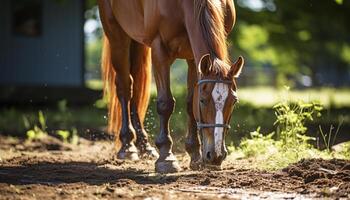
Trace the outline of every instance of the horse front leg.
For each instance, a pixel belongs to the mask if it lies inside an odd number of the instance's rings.
[[[200,150],[200,141],[198,136],[197,127],[193,112],[193,98],[194,90],[197,79],[197,73],[196,66],[194,62],[194,60],[187,60],[188,67],[187,88],[188,89],[187,100],[188,128],[186,141],[185,145],[187,153],[190,155],[191,159],[190,163],[190,167],[192,170],[196,170],[200,169],[201,163],[202,162]]]
[[[160,118],[160,132],[156,139],[156,142],[155,142],[160,154],[158,159],[155,164],[155,170],[160,173],[169,173],[176,172],[180,170],[176,157],[172,154],[172,148],[173,142],[170,134],[169,125],[169,121],[170,117],[174,110],[175,105],[175,101],[171,93],[170,86],[170,68],[171,64],[174,60],[174,58],[170,57],[168,53],[164,47],[159,36],[152,44],[152,59],[154,71],[155,80],[157,88],[157,112]]]

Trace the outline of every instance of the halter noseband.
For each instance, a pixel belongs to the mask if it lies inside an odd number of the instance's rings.
[[[197,126],[198,130],[200,130],[204,128],[211,128],[220,127],[229,129],[232,127],[228,124],[214,124],[202,123],[201,121],[200,104],[198,103],[199,118],[197,122]],[[204,80],[199,80],[197,84],[198,85],[199,93],[199,97],[201,94],[201,89],[200,85],[204,83],[219,83],[232,84],[232,81],[226,80],[220,80],[206,79],[202,79]]]

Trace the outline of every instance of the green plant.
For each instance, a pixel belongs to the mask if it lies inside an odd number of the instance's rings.
[[[321,104],[316,102],[304,103],[300,101],[296,103],[292,103],[285,101],[280,103],[279,103],[273,107],[275,110],[276,121],[274,123],[277,127],[276,134],[278,138],[282,143],[283,147],[284,146],[307,145],[309,140],[315,140],[315,138],[304,135],[308,128],[304,125],[307,120],[312,121],[314,118],[314,116],[321,117],[321,112],[323,108]]]
[[[325,146],[326,147],[326,151],[331,152],[332,150],[332,146],[334,145],[336,137],[337,137],[338,133],[343,122],[343,119],[338,125],[338,126],[336,130],[333,135],[334,126],[332,125],[331,125],[328,133],[324,133],[323,129],[322,128],[320,124],[319,126],[319,130]]]
[[[305,135],[306,129],[305,122],[309,120],[313,120],[314,116],[320,116],[320,111],[322,110],[322,106],[318,103],[313,102],[311,103],[302,103],[304,102],[291,103],[284,101],[274,106],[276,119],[274,123],[277,126],[276,131],[266,135],[260,132],[260,127],[255,131],[250,133],[250,138],[243,139],[240,145],[240,150],[244,153],[245,157],[253,157],[259,161],[259,166],[256,167],[267,169],[277,169],[285,166],[293,162],[296,162],[302,158],[312,157],[319,153],[317,149],[313,148],[309,143],[310,140],[314,140],[314,138]],[[276,139],[272,138],[276,135]]]
[[[73,128],[72,131],[66,130],[58,130],[57,129],[56,134],[60,136],[64,143],[69,143],[75,145],[77,145],[79,141],[79,137],[77,133],[77,129],[75,128]]]
[[[39,125],[33,125],[35,126],[31,129],[28,128],[30,128],[30,124],[28,119],[24,116],[23,117],[23,121],[26,128],[29,129],[26,133],[28,141],[29,140],[39,139],[44,137],[47,135],[46,128],[47,128],[46,123],[46,119],[42,111],[39,111],[38,114],[38,119]]]
[[[240,147],[245,155],[248,157],[250,157],[258,155],[265,154],[269,149],[270,148],[274,146],[274,141],[272,138],[274,134],[274,132],[269,134],[265,136],[264,135],[260,133],[260,127],[258,127],[256,131],[250,133],[250,138],[243,139],[240,145]]]
[[[343,148],[342,149],[339,153],[339,154],[348,159],[350,158],[350,142],[347,142],[343,144]]]

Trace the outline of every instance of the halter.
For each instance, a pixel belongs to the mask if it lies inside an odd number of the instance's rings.
[[[200,104],[199,102],[198,104],[199,118],[197,122],[197,127],[199,131],[204,128],[211,128],[220,127],[229,129],[232,127],[228,124],[214,124],[202,123],[201,121]],[[203,79],[204,80],[199,80],[197,84],[199,89],[199,98],[201,95],[201,89],[200,85],[204,83],[217,83],[232,84],[232,81],[227,80],[223,80]]]

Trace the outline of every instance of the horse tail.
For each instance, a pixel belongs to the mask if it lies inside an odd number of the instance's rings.
[[[120,146],[119,134],[121,126],[121,107],[117,97],[116,78],[116,72],[113,67],[112,63],[111,56],[110,44],[108,38],[104,36],[103,44],[102,57],[102,77],[104,84],[104,96],[108,102],[108,127],[107,132],[115,134],[116,142],[116,147],[119,148]],[[145,46],[144,45],[142,53],[138,58],[139,63],[138,71],[139,72],[135,73],[133,91],[133,102],[137,104],[137,109],[141,123],[143,124],[147,109],[149,101],[150,96],[151,76],[151,49]]]

